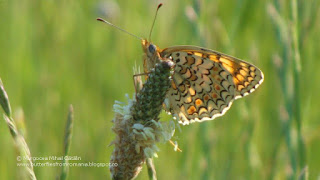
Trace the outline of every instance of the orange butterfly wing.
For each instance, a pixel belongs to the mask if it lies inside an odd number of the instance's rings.
[[[165,104],[167,111],[171,113],[183,124],[189,124],[190,122],[210,120],[223,115],[229,108],[234,100],[247,95],[255,90],[263,81],[263,74],[261,70],[251,64],[236,58],[211,50],[194,46],[177,46],[167,48],[159,52],[162,58],[172,58],[172,61],[176,64],[173,77],[172,88],[169,90]]]

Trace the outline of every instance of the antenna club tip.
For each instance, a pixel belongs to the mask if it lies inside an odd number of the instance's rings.
[[[105,21],[101,18],[98,18],[96,20],[104,22],[102,21]]]
[[[157,8],[158,9],[164,4],[160,3]]]

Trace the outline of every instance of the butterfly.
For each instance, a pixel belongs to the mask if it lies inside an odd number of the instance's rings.
[[[195,46],[175,46],[162,49],[144,39],[142,39],[142,46],[144,53],[143,61],[144,71],[149,72],[158,63],[163,59],[169,59],[175,63],[174,72],[172,76],[172,84],[167,94],[164,104],[165,110],[175,118],[180,123],[184,125],[195,122],[201,122],[214,119],[225,114],[232,104],[233,100],[246,96],[252,92],[263,82],[264,76],[261,70],[255,66],[249,63],[231,56],[212,50]]]
[[[261,70],[255,66],[249,63],[239,59],[213,50],[195,46],[177,46],[161,49],[147,40],[139,37],[105,20],[98,18],[97,20],[101,21],[141,40],[142,46],[144,52],[143,63],[145,75],[149,73],[154,66],[161,61],[169,59],[175,64],[174,71],[172,78],[172,84],[166,96],[164,103],[165,110],[173,116],[180,123],[184,125],[195,122],[201,122],[214,119],[225,114],[232,104],[234,100],[245,96],[253,92],[264,81],[264,76]],[[149,40],[158,11],[162,5],[161,2],[158,6],[149,36]]]

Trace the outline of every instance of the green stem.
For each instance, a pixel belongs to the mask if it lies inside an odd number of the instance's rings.
[[[292,67],[290,61],[292,46],[290,40],[290,36],[287,35],[290,34],[290,24],[286,22],[284,18],[279,14],[279,4],[277,7],[277,3],[275,0],[274,5],[270,5],[268,10],[273,21],[277,32],[279,42],[283,50],[282,55],[282,63],[281,67],[279,67],[278,71],[281,83],[281,87],[284,97],[284,102],[286,111],[288,114],[288,118],[284,119],[283,128],[284,135],[285,137],[285,141],[288,151],[292,173],[287,179],[293,179],[297,174],[297,167],[296,150],[292,144],[291,129],[293,120],[297,114],[296,110],[300,108],[294,105],[300,104],[299,100],[295,104],[293,97],[298,98],[299,91],[295,91],[300,87],[296,80],[294,89],[294,97],[287,91],[289,91],[287,79],[288,75],[290,75],[290,67]],[[295,53],[294,55],[296,58],[300,58],[299,53]],[[293,8],[296,12],[296,4],[293,3]],[[293,63],[298,62],[301,59],[296,59]],[[297,12],[293,13],[293,17],[297,15]],[[300,113],[298,118],[300,123]],[[297,71],[300,68],[296,68]],[[292,36],[296,36],[297,34]]]
[[[301,105],[300,98],[300,80],[299,80],[301,68],[301,59],[299,47],[299,41],[298,36],[299,38],[298,21],[298,20],[297,0],[293,0],[291,1],[292,25],[292,36],[293,50],[293,54],[294,62],[293,60],[294,70],[294,96],[295,100],[293,105],[294,107],[294,114],[296,122],[297,127],[298,143],[299,166],[300,169],[304,168],[305,164],[305,147],[302,136],[301,131],[301,117],[300,108],[301,110],[300,103]]]
[[[150,180],[157,180],[155,166],[154,166],[152,158],[148,158],[146,162],[147,167],[148,171],[148,175]]]
[[[12,137],[16,145],[17,151],[19,152],[19,156],[17,156],[17,161],[18,159],[17,165],[22,163],[26,165],[27,166],[23,166],[25,171],[24,172],[27,178],[32,180],[36,180],[36,177],[33,169],[33,165],[32,163],[30,150],[27,143],[26,143],[25,139],[22,134],[21,135],[17,128],[14,120],[11,116],[12,112],[11,111],[11,107],[9,102],[9,98],[2,83],[0,78],[0,104],[3,109],[5,113],[4,118],[7,124],[10,131]]]
[[[71,104],[69,107],[69,111],[66,125],[65,130],[64,147],[64,156],[68,156],[69,155],[69,151],[72,137],[73,123],[73,107]],[[69,167],[64,165],[62,166],[62,170],[60,176],[60,180],[64,180],[67,179],[68,171],[69,171]],[[63,165],[64,164],[68,163],[68,159],[64,158],[63,159]]]

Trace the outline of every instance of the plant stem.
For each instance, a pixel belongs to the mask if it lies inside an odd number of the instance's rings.
[[[157,180],[155,166],[154,166],[152,158],[148,158],[146,162],[147,167],[148,171],[148,175],[150,180]]]
[[[69,107],[69,111],[66,125],[65,130],[64,147],[64,156],[68,156],[71,142],[72,137],[73,123],[73,107],[71,104]],[[62,170],[60,176],[60,180],[65,180],[67,177],[68,172],[70,167],[62,165]],[[63,159],[63,164],[68,163],[68,159],[64,158]]]
[[[0,102],[2,107],[5,112],[4,118],[7,124],[10,131],[10,133],[15,143],[17,149],[19,153],[19,156],[17,156],[17,164],[24,164],[25,174],[28,179],[35,180],[36,180],[36,177],[33,168],[31,155],[30,150],[24,138],[19,132],[15,124],[14,120],[11,116],[11,107],[10,105],[8,96],[0,79]]]
[[[300,169],[304,168],[305,164],[305,147],[301,132],[302,127],[301,122],[300,103],[301,105],[300,98],[300,81],[301,63],[301,59],[299,47],[299,42],[298,15],[297,4],[297,0],[291,0],[291,6],[292,30],[293,56],[294,60],[293,61],[294,69],[293,74],[294,72],[294,95],[295,99],[294,104],[294,114],[296,122],[297,127],[298,145],[299,167]]]

